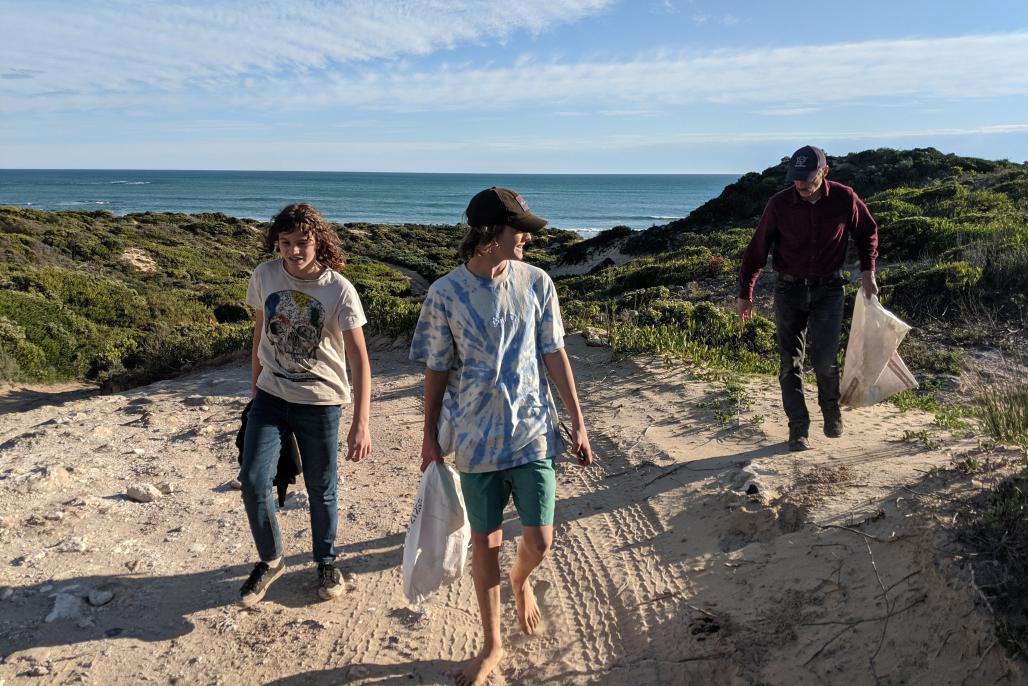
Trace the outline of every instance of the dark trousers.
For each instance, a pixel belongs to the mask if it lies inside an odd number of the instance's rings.
[[[309,498],[313,553],[315,562],[332,562],[336,555],[334,544],[337,530],[337,471],[338,431],[341,409],[339,405],[321,406],[291,403],[259,389],[248,414],[240,476],[243,501],[260,560],[270,561],[283,555],[281,536],[276,516],[275,499],[272,488],[284,435],[291,431],[297,439],[305,484]]]
[[[809,353],[817,381],[819,405],[825,417],[839,416],[840,381],[837,357],[839,348],[844,302],[844,281],[841,277],[826,279],[815,283],[791,282],[779,277],[774,289],[774,309],[776,325],[776,336],[780,357],[779,377],[784,407],[791,429],[799,429],[805,433],[811,422],[804,398],[802,377],[805,351],[809,349]]]

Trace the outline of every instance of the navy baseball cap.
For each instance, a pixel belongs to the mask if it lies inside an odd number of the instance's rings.
[[[827,166],[826,156],[822,149],[812,146],[804,146],[796,151],[790,159],[787,172],[787,182],[800,181],[809,182],[814,178],[819,170]]]

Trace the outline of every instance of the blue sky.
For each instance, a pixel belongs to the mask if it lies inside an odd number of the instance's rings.
[[[177,0],[0,0],[0,168],[99,168],[584,173],[728,173],[762,169],[808,141],[836,154],[876,147],[936,147],[949,153],[1028,161],[1028,2],[1010,0],[770,3],[703,0],[522,0],[512,3],[473,1],[320,0],[204,2]]]

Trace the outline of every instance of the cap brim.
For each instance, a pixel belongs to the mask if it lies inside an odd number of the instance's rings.
[[[800,181],[807,182],[812,181],[820,170],[820,167],[811,171],[800,171],[790,168],[787,173],[787,182]]]
[[[516,218],[510,218],[507,222],[508,225],[521,230],[531,232],[543,229],[548,223],[548,221],[531,213],[527,213]]]

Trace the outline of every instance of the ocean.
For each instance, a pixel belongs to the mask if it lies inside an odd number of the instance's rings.
[[[552,226],[588,236],[621,224],[638,230],[680,219],[738,179],[738,175],[713,174],[653,175],[452,174],[418,173],[89,170],[0,170],[0,204],[51,210],[105,210],[118,214],[145,212],[219,212],[233,216],[267,221],[282,207],[293,202],[313,203],[331,220],[341,222],[451,224],[459,222],[469,199],[478,191],[494,185],[514,188],[524,197],[534,213],[549,220]]]

